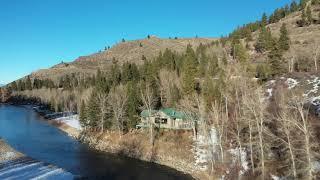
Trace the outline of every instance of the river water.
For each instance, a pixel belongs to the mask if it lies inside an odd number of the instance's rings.
[[[0,136],[14,148],[31,158],[60,167],[78,177],[89,179],[132,180],[136,179],[143,180],[192,179],[190,175],[186,175],[171,168],[152,163],[142,161],[130,158],[120,157],[116,155],[96,151],[66,135],[66,134],[57,128],[50,125],[30,108],[20,106],[0,105]]]

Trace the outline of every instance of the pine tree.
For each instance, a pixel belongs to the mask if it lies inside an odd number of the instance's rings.
[[[297,3],[295,2],[297,1],[293,1],[290,6],[290,12],[294,12],[298,11],[299,8]]]
[[[111,68],[111,73],[110,71],[111,77],[110,76],[111,83],[114,87],[115,86],[120,84],[121,80],[121,71],[119,65],[116,63],[114,63]]]
[[[203,52],[201,52],[200,56],[199,60],[200,58],[199,69],[199,74],[201,77],[205,77],[204,76],[207,70],[208,64],[208,59],[207,55]]]
[[[240,41],[239,43],[238,43],[233,46],[234,48],[233,52],[234,54],[233,53],[234,58],[240,62],[241,63],[246,63],[249,57],[249,55],[246,49],[242,44]]]
[[[127,97],[128,95],[127,107],[128,123],[128,127],[131,128],[135,128],[139,121],[139,108],[141,105],[139,97],[139,92],[138,88],[137,83],[131,81],[127,83]]]
[[[99,120],[100,113],[100,109],[97,98],[96,99],[97,95],[95,91],[91,94],[91,95],[88,103],[85,110],[86,114],[87,126],[93,128],[97,127]]]
[[[265,27],[267,25],[268,19],[266,13],[263,13],[261,23],[261,27]]]
[[[82,127],[86,127],[87,125],[86,109],[86,106],[84,101],[82,100],[81,102],[79,116],[79,120]]]
[[[319,5],[320,4],[320,0],[312,0],[312,5]]]
[[[283,23],[280,30],[280,35],[279,42],[278,40],[280,50],[285,51],[289,50],[290,46],[290,39],[288,35],[288,31],[287,30],[286,25],[287,24]]]
[[[260,30],[257,41],[255,45],[255,47],[256,51],[261,53],[271,49],[272,47],[272,43],[273,45],[274,40],[272,36],[271,32],[269,28],[262,27]]]
[[[282,60],[282,54],[281,49],[280,49],[278,44],[276,43],[274,43],[273,47],[269,53],[268,58],[269,56],[269,62],[271,70],[272,77],[280,74],[284,72],[284,70]]]
[[[27,87],[24,87],[28,90],[32,90],[32,85],[30,77],[28,76],[26,80],[25,86]]]
[[[198,63],[195,53],[191,46],[192,45],[188,45],[184,59],[183,66],[183,76],[182,80],[183,84],[183,89],[185,94],[190,94],[195,91],[196,85],[196,78],[198,74],[198,68],[197,70]]]
[[[216,55],[212,55],[214,56],[209,60],[208,66],[208,70],[206,72],[207,76],[212,77],[216,76],[219,70],[219,66],[218,57]]]
[[[13,91],[17,91],[18,90],[18,86],[16,82],[17,81],[13,81],[10,85],[10,86],[12,90]]]

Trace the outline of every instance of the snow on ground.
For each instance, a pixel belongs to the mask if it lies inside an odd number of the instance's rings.
[[[217,157],[216,158],[218,151],[219,151],[217,147],[219,142],[218,137],[218,133],[215,128],[211,128],[210,135],[210,137],[207,137],[203,135],[198,135],[197,139],[194,139],[194,145],[192,149],[195,155],[194,154],[195,160],[195,167],[203,171],[207,170],[208,167],[207,166],[211,158],[212,159],[216,159]]]
[[[206,140],[205,136],[199,135],[198,136],[195,140],[194,138],[194,144],[192,148],[193,153],[194,151],[195,164],[194,164],[196,168],[203,171],[207,170],[208,156],[207,140]]]
[[[3,154],[1,154],[2,158],[7,159],[14,159],[16,157],[16,153],[10,151],[8,152],[7,152]]]
[[[69,115],[71,116],[67,116],[54,119],[52,120],[58,121],[60,123],[64,123],[76,129],[80,130],[82,129],[79,121],[79,115]]]
[[[288,85],[288,89],[291,89],[297,86],[299,83],[298,81],[292,78],[288,78],[286,81],[287,85]]]
[[[320,172],[320,161],[314,161],[312,164],[312,171],[317,173]]]
[[[319,77],[313,77],[313,80],[307,80],[308,85],[312,85],[312,89],[311,89],[304,94],[305,97],[308,97],[312,94],[316,94],[318,92],[320,84],[320,80]]]
[[[271,179],[274,180],[282,180],[283,178],[276,176],[271,174]]]
[[[248,169],[249,171],[249,163],[247,161],[247,153],[244,148],[240,149],[241,148],[236,148],[232,149],[229,149],[228,152],[232,155],[233,159],[233,164],[235,164],[239,162],[240,160],[240,164],[242,169],[240,171],[240,175],[243,175]]]
[[[273,94],[272,95],[273,89],[272,88],[268,88],[267,91],[268,95],[267,95],[266,99],[270,99],[271,98]]]

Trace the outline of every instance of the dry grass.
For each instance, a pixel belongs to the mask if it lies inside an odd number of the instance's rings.
[[[139,130],[134,130],[132,131],[120,136],[118,132],[106,132],[102,134],[97,132],[90,132],[90,135],[86,134],[84,141],[95,148],[104,151],[135,158],[147,161],[155,162],[164,165],[168,166],[173,167],[181,171],[185,172],[198,176],[193,168],[194,160],[193,154],[191,150],[192,142],[192,132],[176,131],[165,131],[159,132],[159,136],[156,138],[154,146],[151,145],[149,141],[149,135],[147,131]]]

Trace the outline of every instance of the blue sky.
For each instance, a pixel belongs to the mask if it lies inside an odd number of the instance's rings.
[[[201,37],[218,37],[226,35],[239,25],[260,19],[263,12],[270,14],[274,9],[291,2],[291,0],[231,0],[227,1],[215,0],[0,0],[0,83],[7,83],[17,79],[41,68],[47,68],[62,61],[71,61],[79,56],[94,53],[106,46],[111,46],[123,38],[129,40],[145,38],[149,34],[165,38],[172,37],[193,37],[197,35]]]

